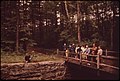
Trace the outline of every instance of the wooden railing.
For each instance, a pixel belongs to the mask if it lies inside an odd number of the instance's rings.
[[[100,61],[101,58],[115,60],[119,60],[119,57],[109,56],[107,54],[109,52],[114,52],[112,51],[108,51],[106,50],[106,55],[100,55],[102,56],[98,55],[95,55],[89,54],[86,56],[90,57],[88,56],[97,58],[97,62],[95,62],[87,60],[82,59],[82,55],[84,54],[80,54],[79,62],[81,63],[84,62],[92,63],[97,65],[97,67],[95,68],[100,69],[100,66],[105,66],[119,70],[119,67],[114,66],[102,63]],[[69,52],[69,57],[67,58],[75,58],[75,57],[77,54],[73,52]],[[65,57],[65,51],[59,51],[59,49],[57,49],[57,54],[60,55],[64,55],[65,59],[66,58],[68,57]],[[77,58],[77,60],[78,60],[78,59]]]

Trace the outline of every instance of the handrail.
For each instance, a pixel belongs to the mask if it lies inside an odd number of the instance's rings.
[[[111,59],[118,60],[120,58],[112,56],[101,55],[101,58],[100,55],[95,55],[89,54],[86,56],[96,57],[97,59],[97,63],[92,61],[85,60],[81,58],[79,59],[80,63],[85,62],[87,62],[92,63],[97,65],[97,69],[101,70],[99,69],[101,69],[100,66],[105,66],[119,70],[119,67],[114,66],[102,63],[100,63],[100,58]],[[65,51],[61,51],[57,50],[58,55],[59,53],[59,52],[63,53],[67,53]],[[68,52],[72,55],[77,55],[77,54],[73,52]],[[71,58],[73,59],[73,57],[68,57]],[[83,54],[79,54],[81,55]],[[78,60],[77,58],[76,60]],[[107,52],[108,52],[108,51],[107,50]],[[80,57],[81,57],[82,56],[80,56]],[[67,57],[66,56],[66,58],[67,58]]]
[[[120,58],[117,57],[105,55],[101,55],[102,58],[111,59],[119,60],[118,59]],[[60,52],[61,53],[65,53],[65,51],[61,51],[58,49],[57,50],[57,54]],[[72,55],[76,55],[76,53],[74,52],[69,52],[71,56]],[[97,57],[97,55],[96,55],[88,54],[90,55],[86,55],[88,56]],[[53,51],[54,52],[56,50],[45,49],[43,50],[49,51]],[[106,50],[105,53],[106,51],[109,52],[113,52],[115,51],[110,51]]]
[[[108,51],[107,49],[107,52],[114,53],[118,53],[120,52],[112,51]],[[106,53],[106,50],[102,50],[105,51]]]
[[[118,60],[120,58],[112,56],[101,55],[101,57],[109,59],[114,59]],[[88,54],[87,56],[90,56],[97,57],[97,55]],[[72,55],[76,55],[77,53],[72,52],[68,52]],[[60,51],[58,52],[65,53],[65,51],[64,51]]]
[[[116,69],[120,70],[119,69],[119,67],[114,66],[106,64],[101,63],[99,64],[105,66],[110,67]]]
[[[119,52],[107,50],[108,49],[102,51],[105,52],[105,53],[107,57],[108,53],[119,53]],[[54,53],[55,50],[48,49],[44,49],[44,50],[49,51],[53,51]],[[66,51],[62,51],[58,49],[60,53],[61,52],[65,52]],[[75,54],[75,52],[71,52],[69,53]]]
[[[119,58],[118,57],[108,56],[102,55],[101,57],[109,59],[113,59],[118,60]]]

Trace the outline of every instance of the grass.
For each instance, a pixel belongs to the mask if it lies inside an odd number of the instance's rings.
[[[1,63],[21,63],[26,61],[24,60],[25,54],[21,54],[9,53],[1,53]],[[51,55],[53,54],[48,55],[37,53],[31,55],[32,57],[32,58],[31,62],[35,62],[48,61],[63,61],[63,58],[59,57],[56,55]]]

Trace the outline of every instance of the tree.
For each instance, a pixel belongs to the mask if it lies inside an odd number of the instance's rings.
[[[86,44],[88,41],[90,45],[94,42],[97,42],[110,48],[114,48],[119,46],[116,44],[120,42],[116,41],[119,37],[118,36],[119,30],[118,32],[119,26],[118,21],[119,17],[118,12],[119,14],[119,3],[116,1],[89,1],[39,1],[25,0],[19,1],[2,1],[1,4],[1,33],[2,47],[6,47],[7,45],[9,48],[16,49],[11,47],[12,46],[17,48],[16,51],[20,51],[24,46],[22,48],[19,46],[26,44],[25,46],[28,47],[32,44],[36,44],[36,46],[41,47],[48,48],[57,47],[63,44],[64,42],[69,43],[75,43]]]
[[[16,18],[17,16],[16,20],[17,18],[16,30],[16,52],[18,55],[19,49],[19,2],[15,5],[17,5],[17,11],[16,9],[17,13],[17,14]]]
[[[77,3],[77,20],[78,32],[78,43],[82,42],[81,41],[80,32],[80,25],[79,27],[80,23],[80,11],[79,6],[80,8],[79,3]]]

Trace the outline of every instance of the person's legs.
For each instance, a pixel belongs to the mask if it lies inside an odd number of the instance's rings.
[[[90,61],[91,59],[91,57],[89,56],[87,56],[87,60]],[[90,65],[89,61],[87,64],[88,65]]]

